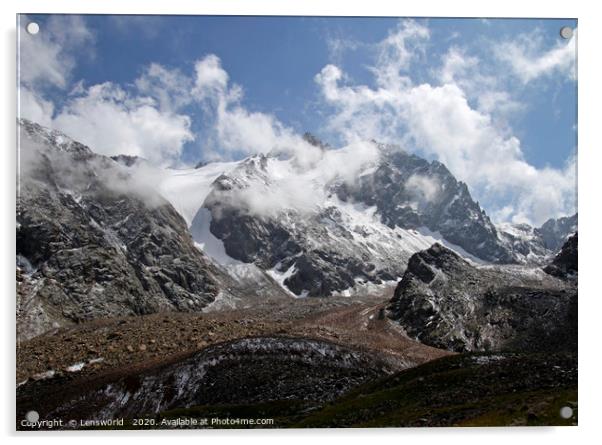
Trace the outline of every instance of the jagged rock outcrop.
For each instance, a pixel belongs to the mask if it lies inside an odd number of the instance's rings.
[[[237,260],[255,264],[278,275],[286,288],[298,295],[325,296],[351,289],[359,283],[378,283],[398,279],[403,273],[409,256],[441,238],[470,254],[488,261],[505,263],[514,261],[515,257],[499,238],[496,229],[478,203],[473,201],[465,184],[457,181],[442,163],[430,163],[416,156],[379,146],[379,158],[371,164],[366,165],[353,182],[336,177],[319,185],[319,175],[306,186],[315,188],[315,196],[322,196],[311,208],[300,209],[286,202],[275,212],[260,212],[252,208],[271,200],[275,190],[283,187],[281,177],[285,176],[290,165],[279,159],[267,156],[257,156],[246,159],[228,173],[220,175],[214,182],[201,210],[211,212],[211,233],[222,241],[228,255]],[[307,190],[299,190],[299,194],[307,194]]]
[[[576,233],[566,241],[561,250],[550,264],[543,269],[551,275],[561,278],[566,279],[576,280],[578,272],[578,234]]]
[[[400,323],[409,335],[429,345],[456,351],[488,351],[511,350],[531,351],[575,349],[577,338],[577,290],[575,286],[552,278],[539,269],[522,269],[515,267],[476,267],[445,247],[435,243],[431,248],[413,255],[406,271],[396,290],[389,307],[390,317]]]
[[[26,120],[19,122],[21,134],[19,184],[17,208],[17,246],[18,338],[30,338],[56,326],[103,317],[143,314],[161,311],[198,311],[215,299],[218,292],[213,267],[194,245],[184,221],[171,205],[152,190],[132,177],[117,163],[109,158],[95,154],[87,147],[58,132],[49,130]]]
[[[390,227],[396,226],[408,229],[425,227],[434,232],[438,232],[449,242],[461,247],[467,252],[487,261],[499,263],[511,263],[516,261],[511,253],[498,238],[497,230],[479,204],[472,199],[467,186],[463,182],[457,181],[444,164],[436,161],[429,162],[424,159],[397,149],[381,146],[383,153],[382,160],[372,173],[360,176],[356,184],[343,183],[335,190],[343,201],[351,199],[377,208],[383,222]]]

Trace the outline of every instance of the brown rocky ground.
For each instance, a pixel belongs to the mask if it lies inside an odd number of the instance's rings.
[[[144,316],[102,319],[66,328],[62,328],[20,343],[17,349],[17,382],[39,379],[51,373],[77,375],[77,380],[84,380],[123,369],[173,361],[213,344],[251,336],[281,335],[321,339],[376,353],[398,370],[409,368],[449,354],[449,352],[426,346],[407,337],[401,329],[381,315],[388,298],[382,296],[377,298],[359,298],[299,299],[251,309],[221,311],[206,313],[162,313]]]

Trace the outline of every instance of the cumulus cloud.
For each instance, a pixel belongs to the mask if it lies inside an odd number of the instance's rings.
[[[19,105],[19,115],[27,118],[42,125],[49,127],[52,126],[52,117],[54,110],[54,105],[51,101],[46,100],[33,90],[22,85],[18,92],[19,97],[18,101]]]
[[[495,48],[496,56],[511,67],[512,71],[524,84],[543,76],[549,76],[556,73],[562,74],[570,79],[576,79],[576,52],[577,30],[576,28],[573,35],[567,42],[559,42],[552,48],[546,51],[543,47],[543,39],[537,32],[527,35],[520,35],[515,40],[500,43]]]
[[[449,84],[458,86],[478,110],[491,115],[499,122],[500,126],[505,126],[508,117],[524,110],[524,106],[512,98],[501,83],[500,75],[485,68],[477,56],[472,56],[463,48],[456,46],[451,46],[441,58],[441,66],[435,71],[435,78],[443,85]]]
[[[202,105],[208,115],[213,121],[212,133],[209,137],[211,144],[219,148],[223,152],[232,154],[283,153],[294,154],[299,162],[306,164],[313,162],[320,156],[321,150],[305,141],[301,136],[288,127],[284,125],[273,115],[256,111],[250,111],[242,105],[243,91],[240,86],[234,83],[230,83],[228,74],[221,65],[221,61],[217,56],[210,54],[195,63],[195,80],[192,92],[194,99]]]
[[[47,19],[40,34],[30,35],[21,28],[19,34],[20,39],[19,68],[20,75],[19,114],[40,124],[60,130],[93,148],[96,152],[107,155],[125,154],[141,156],[158,165],[167,165],[177,161],[185,143],[194,139],[189,116],[175,112],[185,103],[186,95],[190,90],[184,82],[185,78],[176,71],[170,71],[156,64],[151,65],[135,83],[136,90],[130,91],[110,82],[85,87],[81,81],[73,84],[71,78],[77,54],[80,58],[85,45],[85,54],[93,54],[94,35],[81,16],[57,15]],[[53,88],[61,91],[66,101],[58,106],[50,99]],[[21,21],[22,28],[29,22],[24,17]]]
[[[70,99],[60,112],[52,119],[53,126],[94,149],[98,153],[108,155],[125,154],[143,157],[155,164],[170,164],[178,159],[184,143],[194,139],[190,126],[190,117],[161,111],[156,107],[153,99],[147,97],[131,96],[117,85],[108,82],[90,87],[82,94]]]
[[[354,84],[339,66],[328,64],[314,77],[326,108],[326,129],[346,146],[342,149],[326,151],[309,143],[270,113],[251,109],[244,104],[244,89],[230,78],[217,55],[209,54],[195,62],[193,72],[188,73],[151,63],[131,85],[125,86],[108,82],[90,86],[70,82],[77,48],[73,42],[90,42],[94,37],[80,17],[71,26],[51,23],[41,39],[22,33],[20,106],[22,116],[61,130],[104,154],[126,154],[142,156],[159,165],[172,164],[180,158],[184,145],[196,139],[206,157],[237,158],[247,154],[272,153],[293,156],[296,178],[305,181],[300,172],[321,172],[323,178],[336,176],[349,180],[378,157],[371,140],[395,144],[445,163],[456,177],[468,184],[473,194],[493,216],[502,220],[527,221],[538,224],[549,217],[575,212],[575,162],[568,160],[565,169],[535,168],[525,160],[520,141],[503,121],[503,117],[520,110],[521,106],[493,73],[482,68],[481,59],[454,45],[443,55],[430,83],[414,83],[413,73],[416,66],[426,61],[431,32],[422,22],[403,20],[380,42],[374,45],[373,84]],[[576,38],[546,50],[540,40],[520,38],[493,47],[493,52],[502,64],[509,65],[514,75],[527,84],[557,71],[574,77]],[[408,185],[424,200],[434,199],[438,186],[416,176]],[[71,91],[60,106],[49,99],[48,88]],[[295,196],[298,186],[289,195],[284,184],[284,197],[304,207],[305,196]],[[194,135],[191,116],[196,113],[203,130]],[[258,188],[254,207],[260,208],[267,200]],[[345,49],[333,39],[330,52],[336,56]]]
[[[134,82],[138,93],[154,99],[161,111],[177,111],[191,103],[192,98],[190,92],[193,87],[192,79],[184,74],[178,69],[169,69],[157,63],[151,63]]]
[[[23,28],[30,22],[26,16],[20,17],[19,40],[19,79],[21,83],[31,88],[41,85],[50,85],[61,88],[66,88],[76,60],[73,56],[73,50],[89,45],[94,41],[94,36],[80,16],[64,15],[53,15],[48,19],[40,33],[33,35],[26,32]]]
[[[315,79],[320,88],[324,99],[334,110],[327,123],[330,131],[343,135],[347,141],[372,139],[399,144],[405,148],[439,160],[448,166],[454,175],[469,185],[473,194],[497,216],[539,224],[549,217],[575,212],[575,188],[574,173],[570,166],[565,169],[535,168],[525,160],[519,139],[496,124],[494,111],[504,104],[511,107],[511,101],[505,91],[487,90],[487,84],[494,85],[486,76],[468,81],[469,74],[480,64],[476,57],[468,57],[455,48],[445,56],[439,74],[440,84],[413,84],[407,74],[412,69],[412,52],[421,53],[429,34],[412,21],[400,24],[395,36],[389,35],[379,46],[379,56],[374,68],[376,87],[347,84],[344,72],[334,65],[326,65]],[[473,109],[469,102],[467,88],[490,93],[482,96],[480,105]],[[384,55],[399,54],[399,60]]]

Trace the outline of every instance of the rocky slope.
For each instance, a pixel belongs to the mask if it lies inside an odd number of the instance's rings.
[[[242,262],[255,264],[279,277],[285,287],[297,295],[324,296],[354,288],[361,283],[397,280],[403,273],[407,261],[412,254],[438,241],[465,255],[496,262],[514,262],[513,254],[499,238],[496,229],[485,213],[471,197],[465,184],[456,181],[443,165],[436,162],[430,163],[418,157],[377,145],[378,158],[361,166],[352,182],[335,175],[326,180],[318,168],[300,174],[293,161],[266,156],[248,158],[215,179],[199,213],[210,211],[210,233],[222,242],[227,255]],[[306,186],[315,199],[306,207],[292,199],[285,200],[277,209],[256,209],[263,204],[261,200],[277,202],[281,195],[273,196],[273,191],[289,187],[288,179],[301,176],[298,187]],[[197,217],[191,226],[194,234]],[[345,156],[333,150],[333,156]],[[308,190],[299,190],[299,194],[306,194]]]
[[[544,223],[541,227],[533,227],[527,224],[514,224],[506,223],[498,226],[498,235],[503,244],[514,253],[515,258],[520,262],[525,263],[529,263],[542,265],[548,262],[550,257],[557,253],[571,235],[577,231],[577,226],[578,214],[568,217],[563,217],[556,219],[550,219]]]
[[[394,147],[379,146],[382,154],[380,161],[373,171],[360,177],[357,183],[343,183],[336,187],[336,192],[343,201],[351,199],[370,206],[375,205],[383,223],[390,227],[413,228],[427,227],[431,231],[440,233],[445,240],[486,261],[505,263],[514,262],[512,252],[507,250],[498,239],[497,230],[479,204],[473,200],[465,183],[456,180],[445,166],[437,161],[429,162],[415,155],[409,154]]]
[[[523,228],[533,234],[530,238],[497,230],[463,183],[457,181],[442,163],[427,161],[393,147],[372,143],[335,150],[308,134],[304,140],[319,150],[319,157],[305,163],[294,156],[278,154],[255,156],[237,162],[203,163],[193,169],[156,169],[140,158],[126,156],[103,157],[63,135],[22,120],[22,138],[17,257],[22,335],[31,336],[57,325],[115,314],[124,309],[126,314],[140,314],[163,310],[199,310],[218,297],[210,309],[247,307],[264,298],[269,301],[304,296],[351,295],[373,293],[376,286],[394,285],[402,276],[411,255],[439,242],[468,259],[497,263],[541,261],[553,253],[554,240],[564,237],[577,218],[543,224],[546,230]]]
[[[98,382],[91,381],[84,387],[66,383],[64,391],[51,397],[48,404],[38,401],[47,388],[44,381],[25,386],[19,391],[22,402],[21,409],[26,409],[31,392],[45,418],[76,418],[102,419],[148,417],[170,409],[200,405],[241,404],[263,403],[282,400],[310,401],[316,403],[332,400],[356,385],[392,373],[386,364],[370,354],[325,341],[299,338],[275,337],[256,337],[240,339],[211,346],[183,360],[130,373],[116,379],[108,377]],[[62,385],[55,380],[54,385]]]
[[[20,163],[17,211],[17,242],[18,338],[29,338],[56,326],[103,317],[146,314],[161,311],[199,311],[213,301],[219,292],[215,269],[193,242],[184,221],[168,202],[155,192],[139,183],[113,160],[93,153],[89,148],[61,134],[25,120],[20,120]]]
[[[541,227],[536,230],[542,239],[545,247],[553,252],[557,252],[565,243],[571,235],[577,232],[578,219],[578,215],[576,214],[569,217],[563,217],[556,219],[550,219],[544,223]]]
[[[249,190],[257,188],[277,188],[279,181],[273,178],[273,170],[291,168],[290,164],[273,158],[262,156],[247,159],[229,173],[220,176],[215,180],[199,214],[207,209],[211,216],[204,224],[209,224],[209,231],[223,243],[225,253],[231,258],[246,263],[252,263],[265,270],[278,280],[290,291],[299,296],[327,296],[337,292],[341,293],[364,283],[380,283],[397,279],[403,271],[404,261],[414,252],[429,245],[437,238],[401,228],[391,229],[384,225],[373,210],[359,203],[342,203],[335,196],[327,197],[310,208],[300,209],[285,204],[279,209],[263,214],[255,212],[250,203],[241,197]],[[197,232],[198,215],[191,225],[193,233]],[[270,200],[270,191],[266,190],[265,199]],[[400,255],[403,261],[396,260]]]
[[[213,181],[202,185],[190,226],[195,239],[206,244],[207,235],[220,245],[220,258],[254,264],[270,273],[288,290],[298,296],[325,296],[343,292],[354,293],[363,284],[396,281],[400,278],[411,255],[435,242],[440,242],[465,257],[484,262],[540,264],[556,252],[553,241],[566,238],[569,225],[560,223],[556,231],[548,230],[545,241],[541,230],[524,225],[498,229],[471,196],[466,185],[456,180],[443,164],[425,160],[390,146],[372,144],[363,151],[376,153],[356,165],[351,179],[335,168],[351,160],[350,149],[326,150],[324,144],[311,135],[305,139],[322,149],[322,158],[309,167],[300,165],[295,158],[276,156],[253,156],[237,163],[208,164],[195,171],[195,177],[214,175]],[[176,189],[166,190],[166,197],[191,215],[190,205],[182,204],[179,190],[188,190],[183,181]],[[178,172],[178,179],[186,174]]]
[[[552,278],[540,269],[526,270],[514,267],[476,267],[445,247],[435,244],[430,248],[413,256],[389,306],[390,316],[400,324],[410,336],[430,345],[456,351],[489,351],[510,350],[533,351],[567,349],[576,351],[577,333],[577,290],[574,284]]]
[[[578,272],[578,234],[576,233],[570,237],[563,246],[561,250],[555,257],[553,261],[543,269],[549,274],[563,279],[576,280]]]

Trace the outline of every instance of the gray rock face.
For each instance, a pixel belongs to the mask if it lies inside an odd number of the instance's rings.
[[[270,188],[273,184],[268,172],[268,162],[278,162],[265,156],[248,158],[228,175],[222,175],[214,182],[212,190],[204,202],[204,208],[211,212],[210,232],[223,242],[226,253],[231,257],[246,263],[252,263],[265,270],[270,270],[282,280],[282,284],[294,294],[306,296],[327,296],[335,292],[343,291],[361,282],[380,283],[400,277],[405,267],[405,262],[411,254],[431,244],[418,235],[392,230],[381,223],[378,218],[363,222],[354,220],[355,211],[327,204],[308,211],[286,208],[273,215],[259,215],[250,211],[238,197],[252,183],[260,182]]]
[[[400,323],[409,335],[429,345],[456,351],[493,351],[508,350],[537,351],[567,349],[576,349],[577,333],[577,286],[552,278],[539,269],[523,270],[516,267],[475,267],[445,247],[436,244],[430,248],[412,256],[402,280],[398,285],[389,307],[390,317]]]
[[[501,240],[508,250],[512,251],[514,255],[520,262],[543,265],[549,262],[549,258],[556,254],[569,237],[577,231],[577,214],[570,217],[563,217],[556,219],[550,219],[539,228],[531,226],[527,224],[503,224],[498,227],[498,232]]]
[[[172,206],[148,188],[136,183],[120,165],[108,158],[94,154],[89,148],[55,132],[23,119],[20,123],[21,139],[21,164],[17,210],[17,232],[18,334],[20,338],[29,338],[56,326],[102,317],[143,314],[161,311],[197,311],[213,301],[218,291],[212,266],[194,245],[184,221]]]
[[[379,283],[400,278],[412,254],[431,245],[434,239],[429,234],[443,238],[468,253],[487,261],[506,263],[515,262],[514,254],[498,236],[496,229],[478,203],[473,201],[465,184],[457,181],[442,163],[429,162],[416,156],[379,145],[380,158],[374,167],[366,169],[355,181],[332,180],[323,186],[328,198],[310,211],[300,211],[294,208],[284,208],[276,214],[259,215],[249,210],[239,196],[253,184],[259,183],[267,189],[279,187],[271,175],[270,163],[278,163],[274,157],[258,156],[246,159],[234,170],[217,178],[203,206],[211,212],[210,232],[222,241],[228,255],[242,262],[253,263],[263,269],[273,269],[281,275],[285,286],[297,295],[325,296],[351,288],[361,282]],[[371,213],[372,221],[358,221],[350,208],[364,215]],[[320,142],[308,136],[312,143],[322,147]]]
[[[553,252],[558,252],[561,247],[562,247],[569,237],[577,231],[578,215],[576,214],[569,217],[564,217],[556,219],[550,219],[544,223],[541,227],[536,230],[542,239],[545,247]]]
[[[467,252],[487,261],[499,263],[514,263],[514,257],[498,238],[497,231],[486,214],[472,198],[465,183],[456,180],[446,167],[438,161],[429,162],[419,157],[396,149],[387,152],[387,147],[382,147],[383,153],[382,162],[372,174],[360,177],[356,185],[343,184],[335,190],[342,200],[352,199],[370,205],[376,205],[383,222],[391,227],[413,228],[426,227],[434,232],[439,232],[447,241],[461,247]]]
[[[565,279],[573,280],[577,281],[578,267],[578,234],[576,233],[566,241],[561,250],[550,264],[544,268],[544,271],[554,276]]]

